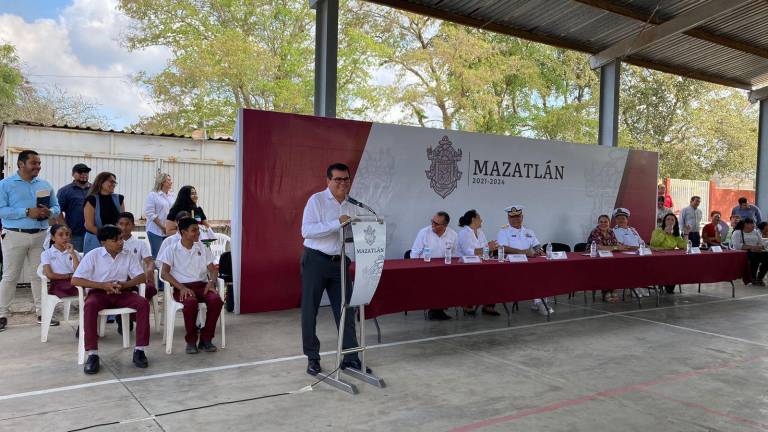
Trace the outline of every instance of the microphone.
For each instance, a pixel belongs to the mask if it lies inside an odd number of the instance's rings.
[[[366,210],[372,213],[373,215],[378,216],[375,211],[365,204],[349,196],[347,196],[346,201],[353,205],[357,206]]]

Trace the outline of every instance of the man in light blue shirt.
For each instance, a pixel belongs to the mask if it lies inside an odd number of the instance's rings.
[[[2,219],[2,249],[4,264],[2,279],[0,283],[0,332],[6,329],[8,309],[15,295],[17,282],[26,260],[29,261],[31,286],[39,324],[41,320],[40,313],[41,281],[36,272],[43,250],[43,242],[49,225],[47,219],[59,216],[60,210],[54,190],[48,182],[38,178],[41,167],[41,161],[37,151],[25,150],[19,154],[17,164],[18,169],[17,173],[0,181],[0,219]],[[58,321],[52,320],[50,325],[59,325]]]

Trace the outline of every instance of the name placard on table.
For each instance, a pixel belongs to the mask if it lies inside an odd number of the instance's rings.
[[[548,259],[553,260],[562,260],[567,259],[567,256],[565,252],[560,251],[558,252],[551,252],[551,254],[548,258]]]
[[[528,257],[524,254],[509,254],[511,255],[507,255],[507,260],[510,262],[528,262]]]
[[[723,250],[721,246],[711,246],[710,249],[711,252],[719,253],[723,252]]]
[[[471,256],[463,256],[460,258],[460,262],[463,263],[481,263],[481,260],[479,256],[473,255]]]
[[[701,254],[701,250],[700,247],[691,247],[690,254]]]
[[[613,253],[611,251],[607,250],[598,250],[598,256],[601,257],[613,257]]]

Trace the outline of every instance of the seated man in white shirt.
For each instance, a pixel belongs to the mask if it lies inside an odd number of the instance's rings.
[[[98,321],[98,312],[103,309],[116,308],[131,308],[136,310],[136,346],[133,356],[133,362],[136,367],[145,368],[149,365],[143,349],[149,345],[149,304],[145,298],[133,292],[133,288],[145,282],[145,274],[138,261],[123,248],[120,229],[113,225],[106,225],[98,229],[97,237],[103,246],[91,251],[84,256],[72,277],[72,285],[89,289],[84,306],[84,329],[81,329],[88,357],[83,370],[87,374],[96,374],[99,370],[98,341],[97,325]]]
[[[199,241],[200,233],[198,222],[190,217],[179,220],[177,225],[181,240],[171,244],[158,256],[158,261],[162,266],[162,277],[174,288],[174,299],[184,305],[183,312],[186,334],[185,339],[187,343],[186,354],[195,354],[202,350],[209,352],[214,352],[218,349],[212,342],[216,326],[224,303],[215,285],[218,278],[218,271],[214,263],[214,257],[210,249]],[[198,330],[196,324],[198,312],[198,302],[204,302],[207,308],[205,324],[201,331],[198,344]]]
[[[145,298],[151,302],[153,297],[157,294],[157,290],[154,284],[154,263],[148,243],[132,236],[133,231],[135,228],[135,222],[134,215],[128,211],[120,213],[117,226],[121,229],[121,238],[123,241],[123,249],[129,252],[138,261],[145,272],[146,283],[145,284]],[[122,324],[119,316],[117,316],[116,321],[118,325],[118,333],[122,335]],[[131,323],[131,330],[133,327],[133,323]]]
[[[446,245],[450,245],[451,252],[455,255],[457,248],[457,232],[448,227],[450,221],[450,217],[448,213],[443,211],[438,211],[433,217],[431,221],[431,225],[423,228],[418,233],[411,249],[410,256],[413,259],[423,259],[425,255],[425,251],[428,250],[431,258],[445,258]],[[448,320],[452,318],[446,314],[443,309],[430,309],[427,317],[431,320]]]
[[[625,208],[618,208],[613,210],[613,217],[616,224],[614,231],[615,236],[620,245],[620,250],[633,251],[639,249],[640,243],[642,240],[635,228],[629,226],[630,211]]]

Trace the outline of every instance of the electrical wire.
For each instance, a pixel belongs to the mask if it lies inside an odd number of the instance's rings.
[[[123,424],[147,420],[153,420],[160,417],[186,412],[226,405],[252,401],[266,399],[283,396],[308,392],[313,390],[316,385],[320,384],[339,370],[340,366],[320,379],[311,384],[294,391],[277,393],[229,401],[220,402],[211,404],[171,411],[153,415],[149,417],[119,421],[106,422],[68,430],[68,432],[76,432],[94,429],[100,427]]]

